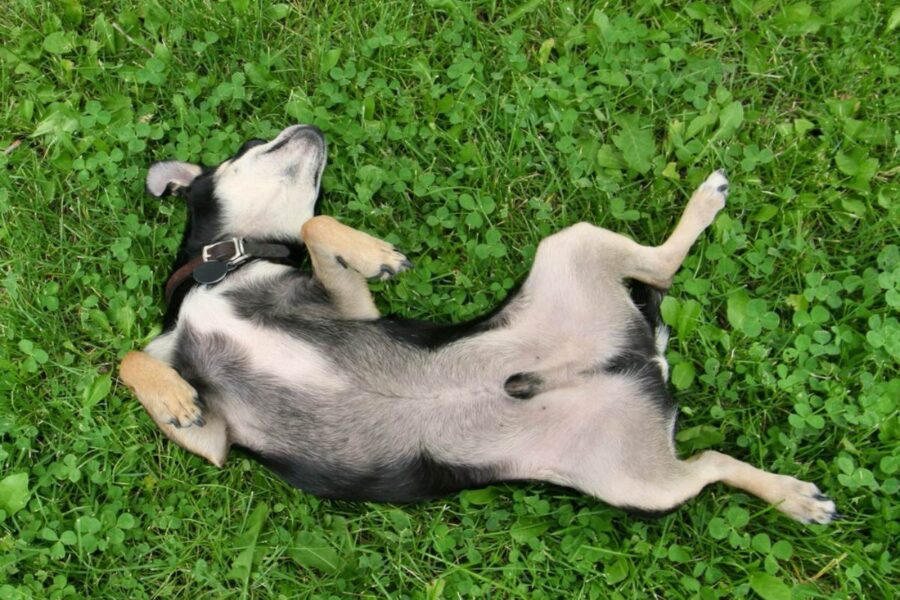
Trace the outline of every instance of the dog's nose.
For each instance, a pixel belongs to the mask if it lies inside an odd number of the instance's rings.
[[[269,147],[265,150],[264,154],[269,154],[280,150],[289,144],[294,145],[297,141],[321,148],[325,148],[325,140],[324,136],[319,128],[313,125],[294,125],[285,129],[274,139],[269,143]]]
[[[324,136],[321,130],[314,125],[308,124],[296,125],[289,127],[282,132],[278,137],[284,139],[289,139],[308,138],[320,142],[324,142]]]
[[[324,135],[320,129],[317,126],[310,124],[299,126],[298,135],[310,135],[325,139],[324,138]]]

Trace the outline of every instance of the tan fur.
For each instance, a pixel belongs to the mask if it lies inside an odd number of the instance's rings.
[[[824,498],[815,484],[799,480],[793,477],[767,472],[727,455],[714,451],[706,451],[683,462],[683,476],[681,483],[687,493],[686,499],[694,495],[707,484],[719,481],[752,494],[775,506],[778,510],[797,520],[806,521],[827,522],[834,511],[834,503]]]
[[[201,409],[196,403],[197,394],[193,387],[181,378],[174,369],[143,352],[128,352],[120,365],[120,377],[124,384],[138,395],[139,399],[153,418],[167,423],[172,419],[175,426],[184,426],[201,418]]]
[[[334,218],[327,216],[316,216],[306,222],[301,229],[301,236],[311,256],[315,276],[324,286],[344,317],[350,319],[377,319],[379,314],[367,285],[367,279],[380,279],[387,278],[409,267],[409,261],[390,244],[342,224]]]

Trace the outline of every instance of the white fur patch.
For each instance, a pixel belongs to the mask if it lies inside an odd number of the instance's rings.
[[[338,390],[345,386],[345,382],[329,361],[312,345],[274,329],[260,327],[235,315],[228,301],[222,297],[222,293],[240,281],[236,277],[231,281],[211,288],[199,287],[191,291],[184,301],[179,316],[179,328],[184,324],[200,334],[219,334],[225,336],[246,353],[252,368],[283,380],[321,388]],[[264,263],[256,263],[245,267],[233,275],[239,274],[245,277],[257,277],[275,273],[287,267]]]
[[[260,236],[300,240],[301,226],[312,217],[327,153],[324,138],[303,126],[293,126],[286,129],[270,142],[253,147],[236,159],[224,162],[215,173],[216,193],[221,202],[224,217],[223,230],[240,237]]]
[[[664,381],[668,381],[669,373],[669,365],[665,356],[665,353],[669,338],[669,329],[665,326],[661,326],[656,330],[655,345],[658,355],[658,356],[653,359],[659,364]]]
[[[150,342],[145,348],[145,352],[163,363],[171,365],[174,355],[177,338],[172,332],[168,332],[157,337]]]
[[[149,169],[146,182],[147,190],[156,197],[162,196],[171,185],[177,188],[189,186],[194,179],[202,172],[201,166],[179,161],[164,161],[152,165]]]
[[[703,185],[711,188],[715,191],[723,195],[727,195],[729,182],[722,170],[717,170],[710,175],[704,182]]]

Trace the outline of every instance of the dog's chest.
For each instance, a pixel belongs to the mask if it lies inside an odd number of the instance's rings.
[[[249,372],[271,377],[272,382],[288,385],[314,385],[319,388],[336,389],[344,387],[346,383],[327,355],[318,345],[305,340],[273,322],[271,318],[282,304],[302,300],[295,297],[298,292],[285,278],[290,276],[292,269],[279,265],[260,263],[249,265],[229,275],[226,280],[214,286],[200,286],[191,291],[182,304],[175,333],[178,345],[194,344],[204,346],[191,353],[196,356],[207,356],[214,361],[217,352],[225,352],[230,360]]]

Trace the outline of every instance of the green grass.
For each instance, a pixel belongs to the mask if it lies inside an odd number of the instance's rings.
[[[263,3],[259,2],[6,1],[0,14],[0,254],[0,598],[303,597],[890,598],[897,584],[900,357],[900,184],[898,176],[898,10],[879,0],[791,3],[778,0],[589,2],[460,0]],[[686,262],[664,307],[675,334],[669,353],[682,410],[680,452],[716,447],[759,466],[817,481],[849,518],[829,527],[797,525],[750,497],[714,485],[678,512],[657,521],[641,521],[571,491],[536,484],[492,487],[414,506],[326,502],[289,488],[237,453],[221,471],[167,442],[115,376],[117,360],[158,333],[163,280],[185,221],[179,200],[146,198],[142,181],[149,162],[169,158],[215,163],[248,138],[268,136],[295,121],[322,127],[331,145],[323,212],[396,243],[416,262],[416,269],[375,290],[383,310],[447,320],[471,317],[496,303],[527,269],[540,238],[578,220],[591,221],[650,243],[665,238],[691,189],[714,168],[725,167],[733,181],[729,205]]]

